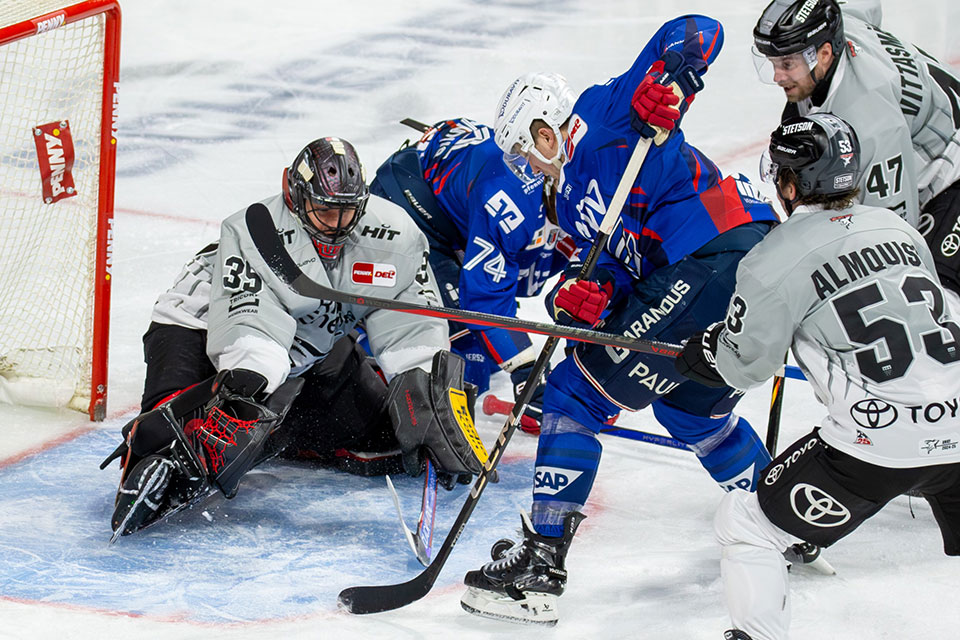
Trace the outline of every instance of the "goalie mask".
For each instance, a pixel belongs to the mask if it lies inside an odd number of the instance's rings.
[[[861,176],[860,163],[860,146],[855,132],[849,124],[837,116],[827,113],[816,113],[803,117],[796,117],[785,120],[771,135],[771,141],[761,160],[760,175],[764,182],[773,183],[791,212],[797,200],[803,197],[817,195],[832,197],[845,195],[857,189]],[[797,196],[793,201],[788,201],[780,191],[780,180],[785,171],[791,171],[795,177]]]
[[[309,143],[297,156],[290,167],[284,170],[284,192],[286,203],[299,219],[312,239],[321,257],[326,260],[334,260],[339,257],[342,246],[364,214],[369,194],[363,169],[356,151],[348,141],[328,136]]]

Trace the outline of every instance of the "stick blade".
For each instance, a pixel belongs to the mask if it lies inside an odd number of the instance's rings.
[[[430,590],[435,579],[429,568],[410,581],[394,585],[370,586],[362,586],[350,587],[341,591],[338,597],[338,602],[340,607],[353,614],[361,615],[389,611],[401,608],[424,597]]]

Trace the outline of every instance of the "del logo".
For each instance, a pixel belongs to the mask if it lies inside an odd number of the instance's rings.
[[[352,281],[355,283],[383,287],[394,287],[396,283],[396,267],[391,264],[374,263],[364,262],[355,262],[352,268]]]
[[[568,469],[551,467],[536,467],[534,493],[535,494],[555,495],[574,482],[582,475],[582,471],[573,471]]]

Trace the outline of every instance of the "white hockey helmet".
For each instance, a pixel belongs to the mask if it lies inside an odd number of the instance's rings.
[[[562,162],[563,141],[559,128],[570,118],[575,100],[575,96],[566,79],[560,74],[544,72],[531,72],[521,76],[512,82],[499,101],[494,121],[495,141],[504,153],[504,159],[510,169],[522,177],[529,175],[526,171],[527,164],[525,155],[531,153],[543,162],[559,166]],[[554,132],[559,142],[557,152],[553,158],[546,158],[536,149],[534,137],[530,134],[530,126],[538,119],[544,121]]]

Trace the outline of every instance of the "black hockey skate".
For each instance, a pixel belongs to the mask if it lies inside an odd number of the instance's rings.
[[[804,542],[795,544],[790,547],[783,553],[784,557],[788,564],[788,570],[794,566],[806,566],[824,575],[836,575],[836,570],[822,555],[822,548],[811,543]]]
[[[123,480],[118,490],[111,524],[113,531],[110,542],[115,542],[118,537],[128,535],[158,522],[176,512],[191,506],[210,493],[212,489],[205,476],[191,461],[184,462],[185,452],[173,444],[163,455],[150,455],[137,462]]]
[[[503,540],[496,542],[492,553],[494,560],[481,568],[467,573],[464,582],[469,590],[460,598],[463,609],[475,615],[525,624],[555,625],[558,619],[557,599],[563,592],[566,582],[565,557],[579,524],[586,516],[578,512],[571,512],[564,518],[564,535],[560,538],[545,537],[536,533],[527,513],[522,513],[522,526],[523,540],[506,549]]]
[[[121,536],[128,535],[158,522],[172,514],[194,504],[212,491],[201,461],[177,424],[169,407],[163,407],[139,416],[124,429],[125,440],[101,465],[101,469],[106,467],[113,459],[121,458],[123,468],[111,522],[113,532],[110,541],[114,542]],[[154,452],[138,455],[137,444],[130,450],[128,434],[136,428],[142,429],[141,433],[156,433],[156,438],[145,438],[151,445],[158,441],[164,444],[149,447]],[[144,426],[149,421],[152,426],[162,425],[152,430]]]

